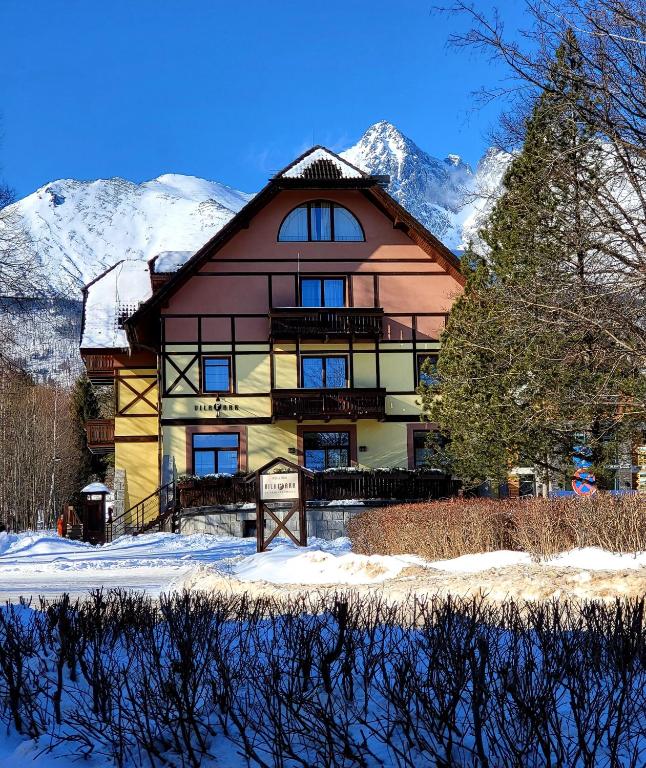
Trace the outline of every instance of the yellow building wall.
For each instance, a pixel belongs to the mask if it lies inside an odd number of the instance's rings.
[[[158,440],[159,427],[157,369],[136,369],[117,369],[115,381],[115,469],[124,470],[126,475],[125,496],[125,509],[128,509],[155,491],[160,485],[159,447]],[[145,399],[137,397],[145,392]]]
[[[276,388],[293,389],[298,387],[298,364],[296,354],[282,354],[274,356],[275,384]]]
[[[388,390],[413,392],[415,391],[414,368],[414,360],[411,352],[389,352],[380,354],[379,358],[381,386]]]
[[[355,387],[374,388],[377,386],[376,368],[376,355],[373,353],[365,353],[354,353],[353,357],[354,375],[354,383]]]
[[[126,474],[125,499],[125,509],[127,510],[154,492],[160,485],[160,475],[158,452],[158,442],[115,442],[115,469],[124,469]]]
[[[368,450],[358,453],[358,462],[361,467],[368,468],[399,467],[408,468],[407,439],[407,423],[387,422],[381,422],[370,420],[358,420],[357,425],[357,440],[358,446],[365,446]]]
[[[237,393],[241,394],[266,393],[270,391],[271,382],[270,375],[270,357],[268,353],[262,354],[253,354],[237,355],[235,361],[236,365]]]
[[[270,418],[272,401],[268,395],[251,396],[256,392],[269,393],[271,386],[271,358],[268,345],[248,345],[246,354],[237,354],[235,360],[236,394],[220,395],[221,411],[215,411],[216,398],[209,394],[162,398],[162,415],[164,419],[189,419],[195,424],[206,418],[214,427],[249,418]],[[353,345],[354,386],[366,388],[382,387],[402,394],[386,395],[386,416],[405,418],[414,423],[420,415],[419,399],[415,392],[415,362],[413,344],[408,342],[384,345],[387,350],[379,354],[380,382],[377,381],[377,356],[375,343],[361,342]],[[356,453],[359,467],[408,467],[407,426],[406,422],[383,422],[360,419],[355,422],[347,421],[318,422],[327,428],[353,425],[357,432],[357,446],[366,446],[366,451]],[[297,455],[289,450],[297,448],[297,425],[295,421],[279,420],[272,423],[240,425],[247,433],[248,470],[253,470],[277,456],[298,459]],[[285,389],[297,388],[298,358],[295,345],[283,344],[273,349],[283,349],[286,353],[273,356],[275,387]],[[163,429],[163,453],[174,457],[178,474],[190,473],[193,467],[187,466],[186,447],[186,427],[182,425],[165,425]],[[317,343],[301,345],[301,353],[349,353],[349,345],[345,343]],[[183,369],[197,353],[197,347],[177,354],[173,359]],[[186,375],[200,387],[199,360],[195,360]],[[417,352],[437,350],[437,343],[417,344]],[[178,386],[173,392],[190,394]],[[140,425],[127,426],[135,434]],[[308,419],[304,424],[312,426],[318,423]],[[142,424],[141,429],[148,430],[151,426]],[[211,352],[225,352],[222,348]]]

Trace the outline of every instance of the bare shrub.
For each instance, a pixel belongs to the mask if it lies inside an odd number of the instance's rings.
[[[637,768],[646,762],[646,673],[644,600],[591,603],[488,604],[479,599],[414,599],[396,605],[350,593],[276,601],[237,595],[172,595],[156,604],[139,594],[97,592],[81,603],[63,599],[34,611],[23,606],[0,609],[0,732],[39,739],[38,748],[52,751],[56,757],[88,758],[117,766],[197,766],[208,763],[255,766],[365,768],[381,766],[573,766],[618,765]]]
[[[615,552],[633,552],[646,550],[646,503],[637,496],[616,497],[608,494],[598,494],[588,499],[517,499],[513,500],[463,499],[391,506],[366,511],[349,521],[348,532],[356,552],[367,554],[416,554],[431,560],[454,558],[463,555],[503,549],[526,551],[537,556],[546,556],[577,547],[600,547]]]

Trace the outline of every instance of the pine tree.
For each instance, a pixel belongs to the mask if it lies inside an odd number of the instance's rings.
[[[455,473],[470,481],[504,480],[513,465],[528,464],[568,474],[573,447],[584,434],[593,451],[596,466],[602,466],[609,442],[620,440],[634,427],[630,404],[645,386],[633,356],[626,355],[595,327],[595,319],[611,300],[612,287],[605,278],[603,239],[595,228],[590,207],[603,163],[599,138],[581,116],[589,113],[590,105],[576,37],[568,31],[553,64],[551,81],[538,98],[526,123],[524,146],[505,173],[503,192],[480,236],[484,247],[466,253],[463,261],[467,279],[464,294],[455,302],[444,334],[438,363],[439,389],[421,387],[424,417],[439,423],[441,431],[450,437],[445,457]]]
[[[87,420],[99,418],[101,414],[101,406],[94,389],[86,375],[81,375],[76,381],[72,392],[70,406],[75,427],[76,437],[79,448],[79,458],[77,475],[79,490],[94,477],[104,478],[106,470],[106,463],[104,457],[93,455],[89,450],[87,440],[86,428]]]

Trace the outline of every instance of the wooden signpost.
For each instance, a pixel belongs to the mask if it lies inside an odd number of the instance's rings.
[[[257,552],[266,551],[272,540],[282,532],[299,546],[307,546],[307,531],[305,478],[312,475],[312,471],[279,456],[265,465],[247,478],[256,480],[256,526]],[[298,522],[297,536],[288,528],[288,522],[297,516]],[[270,534],[266,535],[265,526],[266,520],[272,520],[276,526]],[[284,467],[287,471],[275,471],[279,467]]]

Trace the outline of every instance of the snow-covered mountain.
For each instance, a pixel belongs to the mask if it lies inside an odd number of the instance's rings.
[[[163,251],[194,251],[220,229],[252,196],[217,183],[189,176],[167,174],[150,181],[138,184],[119,178],[86,182],[67,179],[51,182],[14,204],[13,208],[19,213],[34,243],[35,249],[53,288],[66,292],[71,291],[80,297],[80,287],[122,258],[149,259]]]
[[[369,128],[355,145],[340,154],[358,167],[371,173],[391,176],[389,191],[397,201],[420,221],[451,249],[460,251],[475,234],[482,223],[492,201],[499,191],[501,180],[508,163],[509,154],[492,148],[483,156],[475,171],[456,154],[449,154],[445,159],[439,159],[425,152],[388,121],[380,121]]]
[[[51,182],[11,206],[33,242],[47,282],[62,299],[60,303],[60,322],[55,323],[57,299],[47,299],[40,314],[38,340],[25,324],[22,363],[39,377],[52,373],[57,378],[73,376],[80,363],[76,351],[82,286],[123,258],[147,260],[163,252],[188,255],[206,242],[253,196],[215,182],[177,174],[167,174],[139,184],[119,178],[91,181],[60,180]],[[391,176],[389,192],[451,249],[458,251],[475,235],[498,192],[510,156],[493,148],[486,153],[474,171],[456,154],[441,160],[425,152],[389,122],[381,121],[370,127],[356,144],[341,154],[352,163],[369,172]],[[15,315],[10,320],[22,327],[24,319]],[[7,315],[8,303],[0,312]]]
[[[120,259],[133,258],[147,260],[163,251],[194,251],[218,231],[252,196],[216,182],[177,174],[167,174],[139,184],[119,178],[86,182],[66,179],[51,182],[13,205],[34,242],[39,258],[53,288],[79,295],[79,288]],[[497,192],[508,158],[505,153],[489,149],[474,171],[456,154],[440,160],[425,152],[389,122],[381,121],[370,127],[357,143],[341,154],[351,162],[372,173],[390,175],[390,193],[450,248],[459,250],[477,228],[492,192]]]

